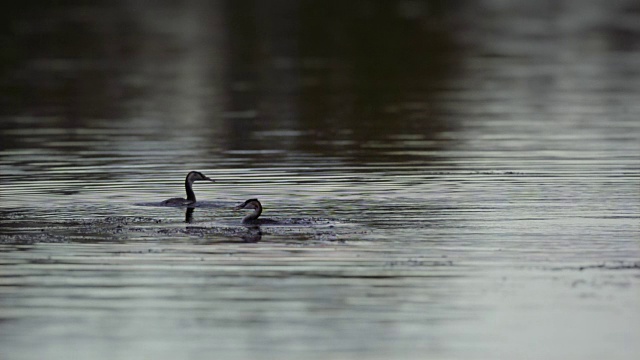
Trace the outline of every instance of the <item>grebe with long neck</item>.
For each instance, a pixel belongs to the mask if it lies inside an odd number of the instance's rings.
[[[234,208],[235,210],[246,209],[252,209],[255,211],[245,216],[242,220],[242,224],[252,224],[264,222],[273,222],[273,220],[267,219],[262,219],[258,220],[258,218],[261,214],[263,210],[262,206],[259,200],[254,198],[255,199],[250,199],[239,205]]]
[[[192,171],[187,174],[185,181],[185,186],[187,198],[172,198],[165,200],[160,204],[165,205],[173,206],[186,205],[191,205],[196,203],[196,197],[194,192],[192,186],[195,181],[200,181],[204,180],[213,182],[214,181],[200,172],[196,171]]]

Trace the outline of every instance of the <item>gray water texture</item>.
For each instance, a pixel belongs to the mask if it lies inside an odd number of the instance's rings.
[[[45,359],[636,359],[640,352],[640,7],[635,1],[308,1],[278,1],[92,2],[15,3],[0,15],[8,36],[2,37],[0,89],[0,359]],[[184,178],[189,170],[199,170],[216,181],[194,183],[198,207],[158,207],[163,199],[184,195]],[[263,216],[281,221],[281,225],[243,226],[235,205],[256,197],[264,206]]]

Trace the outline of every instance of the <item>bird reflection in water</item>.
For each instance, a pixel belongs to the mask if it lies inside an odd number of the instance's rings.
[[[262,238],[263,234],[259,225],[249,225],[251,226],[246,226],[247,231],[240,237],[246,242],[259,242]]]
[[[189,223],[188,224],[192,223],[193,219],[193,215],[195,208],[196,207],[191,206],[189,207],[187,207],[185,213],[185,223]]]
[[[262,238],[263,233],[259,225],[253,224],[245,225],[246,231],[242,232],[240,229],[236,229],[232,230],[222,231],[224,229],[217,229],[225,235],[233,235],[238,236],[245,242],[250,242],[252,243],[259,242]],[[195,206],[186,207],[185,214],[185,223],[190,224],[193,222],[193,215],[195,210]],[[215,232],[217,230],[214,228],[206,228]],[[205,228],[198,228],[199,232],[200,231]],[[192,231],[195,228],[191,228]]]

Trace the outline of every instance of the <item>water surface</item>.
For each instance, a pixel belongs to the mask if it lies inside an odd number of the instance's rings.
[[[640,55],[637,8],[630,2],[587,1],[556,7],[525,2],[443,5],[436,2],[340,3],[286,2],[279,3],[197,2],[143,9],[135,3],[24,9],[9,23],[15,36],[4,60],[0,163],[0,351],[3,359],[163,359],[217,357],[229,359],[279,358],[344,359],[369,358],[633,359],[640,350],[640,121]],[[232,207],[253,196],[263,201],[265,217],[310,219],[310,225],[245,227]],[[152,206],[167,198],[184,195],[184,175],[197,169],[217,181],[193,186],[202,205],[193,209]]]

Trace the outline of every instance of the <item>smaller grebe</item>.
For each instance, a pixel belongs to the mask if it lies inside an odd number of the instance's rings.
[[[181,198],[172,198],[162,201],[161,205],[173,206],[190,205],[196,203],[196,199],[195,194],[192,188],[193,182],[203,180],[209,181],[213,182],[214,181],[206,176],[200,172],[196,171],[192,171],[187,174],[185,181],[185,187],[187,195],[187,199]]]
[[[315,218],[278,218],[274,219],[264,218],[259,218],[263,210],[261,203],[258,199],[253,198],[245,201],[244,203],[234,207],[234,210],[249,209],[253,209],[254,211],[242,219],[243,224],[252,226],[259,225],[279,225],[302,226],[313,226],[319,224],[331,224],[330,220]]]
[[[258,220],[258,218],[261,214],[263,209],[261,204],[259,200],[254,198],[247,200],[243,203],[235,207],[234,210],[247,209],[254,209],[254,212],[246,216],[242,219],[242,223],[246,224],[267,223],[273,223],[276,221],[269,219],[262,219]]]

